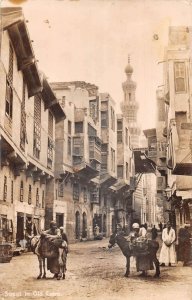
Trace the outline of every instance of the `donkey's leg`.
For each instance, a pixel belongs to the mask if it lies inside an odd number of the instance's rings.
[[[43,277],[45,279],[46,278],[46,274],[45,261],[47,259],[43,258],[42,261],[43,259],[43,271],[44,271],[42,279]]]
[[[37,278],[37,279],[41,279],[42,275],[42,258],[38,255],[39,266],[39,270],[40,272]]]
[[[63,261],[63,274],[62,278],[65,279],[66,266],[67,260],[67,253],[65,249],[63,252],[63,257],[62,255]]]
[[[59,255],[58,259],[59,267],[59,273],[57,279],[58,280],[60,280],[62,277],[63,263],[63,259],[62,258],[64,249],[60,248],[59,249]]]
[[[159,278],[160,274],[160,268],[159,264],[160,266],[159,261],[157,258],[156,253],[153,257],[153,261],[155,265],[156,271],[155,275],[154,276],[154,277]]]
[[[130,256],[126,256],[126,262],[127,260],[126,267],[126,272],[124,276],[127,277],[129,276],[130,272]]]

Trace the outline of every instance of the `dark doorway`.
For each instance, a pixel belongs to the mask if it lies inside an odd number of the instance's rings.
[[[102,215],[100,214],[96,214],[94,215],[93,224],[93,232],[96,225],[96,223],[99,227],[99,232],[103,231],[102,230]]]
[[[75,221],[76,219],[75,228],[75,233],[76,239],[79,239],[80,237],[80,213],[77,211],[75,215]]]
[[[19,242],[24,239],[24,216],[17,214],[17,225],[16,240],[17,246],[20,246]]]
[[[116,218],[114,214],[112,217],[112,231],[113,233],[116,232]]]
[[[56,213],[56,223],[58,228],[61,227],[63,227],[64,223],[64,214],[62,213]]]
[[[106,220],[106,216],[104,213],[103,220],[103,235],[106,236],[107,228]]]
[[[82,229],[82,238],[87,238],[87,217],[85,211],[83,214],[83,222],[82,226],[83,224]]]

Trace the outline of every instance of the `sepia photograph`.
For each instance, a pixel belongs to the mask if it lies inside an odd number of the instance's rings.
[[[192,300],[192,77],[192,0],[0,0],[0,300],[168,300]]]

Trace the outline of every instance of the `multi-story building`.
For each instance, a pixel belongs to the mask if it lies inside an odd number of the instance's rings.
[[[191,60],[192,54],[191,50],[192,40],[192,27],[169,27],[169,41],[168,46],[165,52],[164,65],[164,79],[165,83],[164,98],[166,113],[166,117],[164,133],[167,137],[167,182],[169,189],[169,193],[168,198],[171,205],[169,213],[170,215],[170,219],[180,227],[183,223],[192,219],[192,189],[191,185],[192,167],[191,144],[192,135],[191,116],[192,112],[191,83]],[[176,220],[174,217],[174,212],[176,215]]]
[[[113,191],[112,198],[114,202],[115,215],[115,219],[117,223],[121,224],[122,228],[124,228],[127,232],[130,230],[131,222],[132,197],[132,193],[130,193],[130,181],[133,177],[135,172],[133,158],[133,153],[131,147],[131,138],[129,130],[129,125],[126,118],[125,119],[121,113],[117,117],[117,132],[116,130],[117,138],[117,182],[113,184],[110,188]]]
[[[101,151],[101,171],[99,176],[100,196],[100,215],[103,215],[106,220],[103,224],[107,224],[105,230],[108,235],[115,230],[116,224],[116,218],[114,208],[114,202],[112,195],[113,194],[111,189],[109,189],[117,180],[117,138],[116,134],[117,122],[117,117],[115,111],[115,103],[111,96],[107,93],[100,93],[101,113],[100,111],[101,125],[101,138],[102,142]]]
[[[52,214],[49,219],[54,218],[53,211],[56,204],[58,210],[57,214],[62,212],[65,221],[64,226],[71,240],[85,238],[89,239],[93,237],[93,230],[96,224],[98,225],[102,234],[108,236],[115,229],[117,222],[121,222],[123,218],[117,219],[117,210],[121,211],[123,203],[123,209],[127,208],[125,198],[120,201],[116,199],[129,187],[130,173],[134,171],[133,160],[130,148],[130,136],[127,122],[121,115],[118,120],[115,111],[115,102],[108,93],[98,94],[98,89],[95,85],[83,82],[57,82],[51,84],[54,91],[62,103],[66,113],[66,120],[59,122],[56,126],[56,165],[55,174],[58,185],[62,185],[63,189],[62,195],[58,200],[51,204]],[[126,215],[124,212],[124,225],[127,224]],[[117,183],[117,167],[119,174],[119,179]],[[117,149],[117,135],[119,139],[119,144]],[[55,183],[59,192],[59,186]],[[55,189],[51,187],[51,192]]]
[[[66,112],[66,119],[57,124],[56,129],[56,167],[55,172],[56,178],[55,187],[58,191],[58,196],[50,205],[51,214],[49,219],[53,218],[61,218],[57,220],[58,225],[64,225],[66,231],[71,241],[77,239],[93,237],[94,217],[97,212],[99,204],[99,183],[91,180],[99,174],[101,162],[101,149],[99,107],[99,103],[98,90],[97,86],[83,82],[78,81],[74,82],[57,82],[50,84],[60,100]],[[56,215],[53,215],[54,210]]]
[[[25,20],[20,10],[14,8],[2,9],[3,29],[1,36],[0,75],[1,88],[0,92],[1,96],[0,109],[0,174],[0,232],[5,240],[15,240],[19,243],[24,240],[27,234],[35,233],[44,228],[46,199],[47,199],[47,186],[54,176],[54,159],[55,123],[64,118],[64,113],[48,83],[44,75],[39,74]]]

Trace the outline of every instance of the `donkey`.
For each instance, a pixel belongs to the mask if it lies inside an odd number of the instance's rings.
[[[52,242],[50,247],[50,242],[46,237],[42,238],[39,236],[35,236],[30,238],[31,249],[33,253],[37,255],[39,263],[39,268],[40,272],[37,278],[37,279],[46,278],[45,258],[46,260],[47,258],[47,268],[51,273],[55,273],[53,278],[57,278],[57,280],[64,279],[65,279],[66,266],[67,256],[67,243],[66,246],[61,250],[63,250],[60,256],[59,253],[58,247],[56,247]],[[36,250],[40,240],[41,238],[41,243],[39,248],[37,252]],[[43,273],[42,270],[42,266],[43,268]]]
[[[126,272],[124,276],[127,277],[129,276],[130,272],[130,257],[133,256],[134,256],[133,250],[131,248],[131,242],[126,240],[126,238],[121,234],[113,233],[110,237],[108,248],[112,248],[116,242],[123,254],[126,258],[127,263],[126,264]],[[150,257],[151,262],[154,262],[155,266],[156,272],[154,276],[155,277],[159,278],[160,274],[160,271],[159,262],[156,255],[159,248],[159,244],[158,242],[153,240],[149,240],[148,243],[148,249]]]

